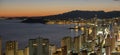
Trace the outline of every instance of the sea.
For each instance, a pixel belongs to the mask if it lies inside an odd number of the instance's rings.
[[[18,45],[19,49],[24,49],[28,44],[29,39],[34,39],[40,37],[44,38],[48,38],[51,44],[54,44],[58,47],[60,47],[60,43],[61,39],[67,36],[69,36],[73,38],[76,36],[79,36],[81,33],[81,31],[76,31],[72,29],[68,29],[73,25],[75,24],[49,24],[33,23],[21,23],[22,20],[18,20],[14,19],[12,20],[0,19],[0,35],[2,39],[2,50],[5,50],[5,46],[7,41],[14,41],[14,40],[18,42]]]

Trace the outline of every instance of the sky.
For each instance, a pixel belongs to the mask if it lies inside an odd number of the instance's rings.
[[[70,11],[75,10],[84,10],[93,11],[97,11],[102,10],[107,12],[108,11],[113,11],[115,10],[120,11],[120,0],[0,0],[0,17],[7,17],[22,16],[45,16],[50,15],[59,14]]]

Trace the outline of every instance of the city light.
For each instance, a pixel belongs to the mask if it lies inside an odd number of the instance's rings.
[[[25,45],[26,47],[22,49],[23,48],[19,48],[19,43],[18,45],[19,41],[18,40],[14,40],[6,41],[4,48],[5,48],[4,55],[120,55],[120,22],[117,22],[116,19],[103,19],[99,20],[98,18],[93,18],[95,19],[91,21],[91,19],[83,20],[86,22],[81,22],[81,20],[75,20],[75,23],[73,20],[72,24],[70,23],[67,23],[67,25],[73,25],[74,23],[74,26],[69,26],[70,28],[66,27],[67,31],[73,31],[78,34],[72,37],[73,36],[66,36],[58,40],[57,37],[57,34],[55,38],[51,38],[53,39],[57,39],[58,42],[59,40],[59,43],[56,43],[59,44],[59,47],[55,44],[52,43],[55,41],[51,42],[49,38],[45,38],[41,37],[33,38],[29,39],[27,44]],[[2,39],[0,36],[0,54],[2,54]],[[56,23],[60,25],[64,24],[65,25],[66,25],[65,22],[66,24],[65,20],[62,24],[60,20],[60,23]],[[56,22],[56,21],[49,22],[53,25],[54,23],[51,22]],[[43,25],[49,25],[47,24],[49,23],[45,24]],[[44,34],[46,35],[49,33],[45,34],[47,33]],[[71,34],[70,32],[68,33]],[[80,25],[81,24],[83,25]],[[61,26],[60,27],[61,29]]]

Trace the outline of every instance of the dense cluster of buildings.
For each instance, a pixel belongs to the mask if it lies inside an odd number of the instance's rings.
[[[90,20],[83,25],[76,29],[80,29],[82,32],[81,34],[73,38],[69,36],[65,37],[61,39],[61,47],[58,48],[56,45],[50,43],[49,39],[39,37],[35,39],[29,39],[28,46],[21,50],[22,49],[18,49],[18,42],[16,41],[8,41],[6,42],[5,55],[120,55],[120,25],[119,18],[113,19],[101,20],[97,20],[99,19],[95,18],[90,21]],[[0,37],[0,55],[2,55],[2,51],[1,49],[2,47],[1,42],[2,44],[1,40],[2,40]],[[85,21],[84,19],[83,21]]]

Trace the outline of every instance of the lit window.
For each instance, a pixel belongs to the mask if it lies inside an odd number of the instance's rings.
[[[38,46],[35,42],[33,45],[34,46]]]
[[[42,43],[42,45],[47,45],[44,43]]]

